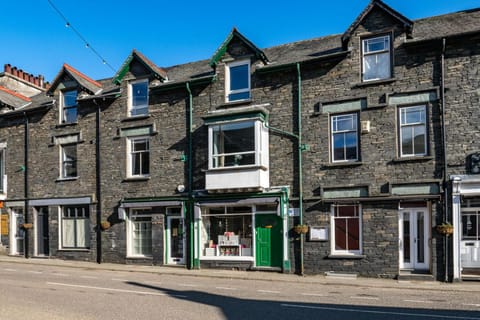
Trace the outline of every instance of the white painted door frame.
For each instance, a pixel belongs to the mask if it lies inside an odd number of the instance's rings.
[[[399,210],[398,220],[399,228],[399,265],[400,269],[427,270],[430,268],[430,220],[430,216],[428,208],[407,208]],[[408,236],[408,240],[404,238]],[[404,253],[408,250],[407,254]],[[405,230],[407,226],[408,230]]]

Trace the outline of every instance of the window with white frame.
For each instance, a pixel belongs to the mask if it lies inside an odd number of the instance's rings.
[[[90,245],[90,220],[89,205],[80,205],[76,206],[72,205],[73,206],[65,206],[61,208],[61,248],[84,249],[88,249]]]
[[[209,148],[210,150],[209,168],[238,167],[252,165],[266,165],[267,159],[264,159],[268,152],[261,149],[265,147],[263,141],[268,141],[268,132],[261,121],[244,121],[213,125],[209,126],[210,144]]]
[[[399,108],[400,136],[400,154],[402,157],[415,156],[423,156],[427,154],[427,136],[426,113],[426,106],[413,106],[409,107],[403,107]]]
[[[61,178],[64,179],[73,178],[78,176],[77,165],[77,144],[69,144],[65,145],[60,145],[61,169]]]
[[[127,255],[133,257],[148,257],[152,256],[152,218],[150,209],[131,209],[128,219],[127,232],[128,246],[128,250]]]
[[[362,221],[361,216],[361,205],[332,205],[331,220],[331,248],[332,254],[362,254],[362,246],[361,225]]]
[[[369,81],[387,79],[391,78],[391,53],[390,38],[389,34],[384,36],[376,37],[362,40],[363,68],[363,81]]]
[[[356,112],[351,114],[333,115],[331,117],[331,152],[332,162],[358,161],[358,116]]]
[[[127,139],[128,161],[128,170],[127,175],[130,177],[145,177],[149,176],[150,172],[150,139],[147,137],[132,137]]]
[[[61,116],[60,114],[61,123],[75,123],[77,120],[77,90],[69,90],[67,91],[62,91],[60,94],[60,108]]]
[[[128,86],[129,106],[129,116],[137,116],[148,115],[148,83],[149,85],[148,79],[141,79],[143,80],[134,81],[130,82]]]
[[[226,69],[226,101],[230,102],[250,99],[250,88],[251,84],[250,75],[250,65],[249,61],[240,61],[227,64]]]

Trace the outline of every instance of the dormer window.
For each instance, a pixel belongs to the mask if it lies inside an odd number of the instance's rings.
[[[60,93],[60,108],[61,116],[60,114],[61,123],[75,123],[77,120],[77,90],[70,90],[68,91],[64,91]]]
[[[237,101],[246,100],[250,99],[250,65],[249,61],[240,61],[231,63],[226,66],[226,102],[232,102]]]
[[[362,81],[369,81],[382,80],[391,78],[391,56],[390,35],[375,37],[362,40],[363,68],[363,72]]]
[[[128,91],[129,99],[129,116],[137,116],[148,115],[148,79],[144,79],[142,80],[134,81],[129,83]]]

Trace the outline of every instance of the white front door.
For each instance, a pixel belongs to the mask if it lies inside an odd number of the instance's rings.
[[[183,217],[179,216],[167,216],[166,240],[166,256],[167,264],[185,264],[185,228],[184,221]]]
[[[24,222],[23,208],[12,208],[11,212],[10,225],[10,241],[9,239],[10,247],[10,255],[24,255],[24,238],[25,230],[21,227]]]
[[[399,211],[399,253],[400,269],[423,270],[428,270],[430,265],[430,250],[429,246],[430,228],[430,220],[427,208],[410,208]]]
[[[461,264],[462,268],[480,268],[480,208],[462,208],[461,217],[461,239],[460,246]]]

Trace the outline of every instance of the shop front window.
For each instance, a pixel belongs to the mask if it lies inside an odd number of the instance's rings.
[[[202,256],[207,257],[252,257],[252,208],[248,206],[240,207],[218,207],[206,209],[202,216],[201,231],[202,251]]]

